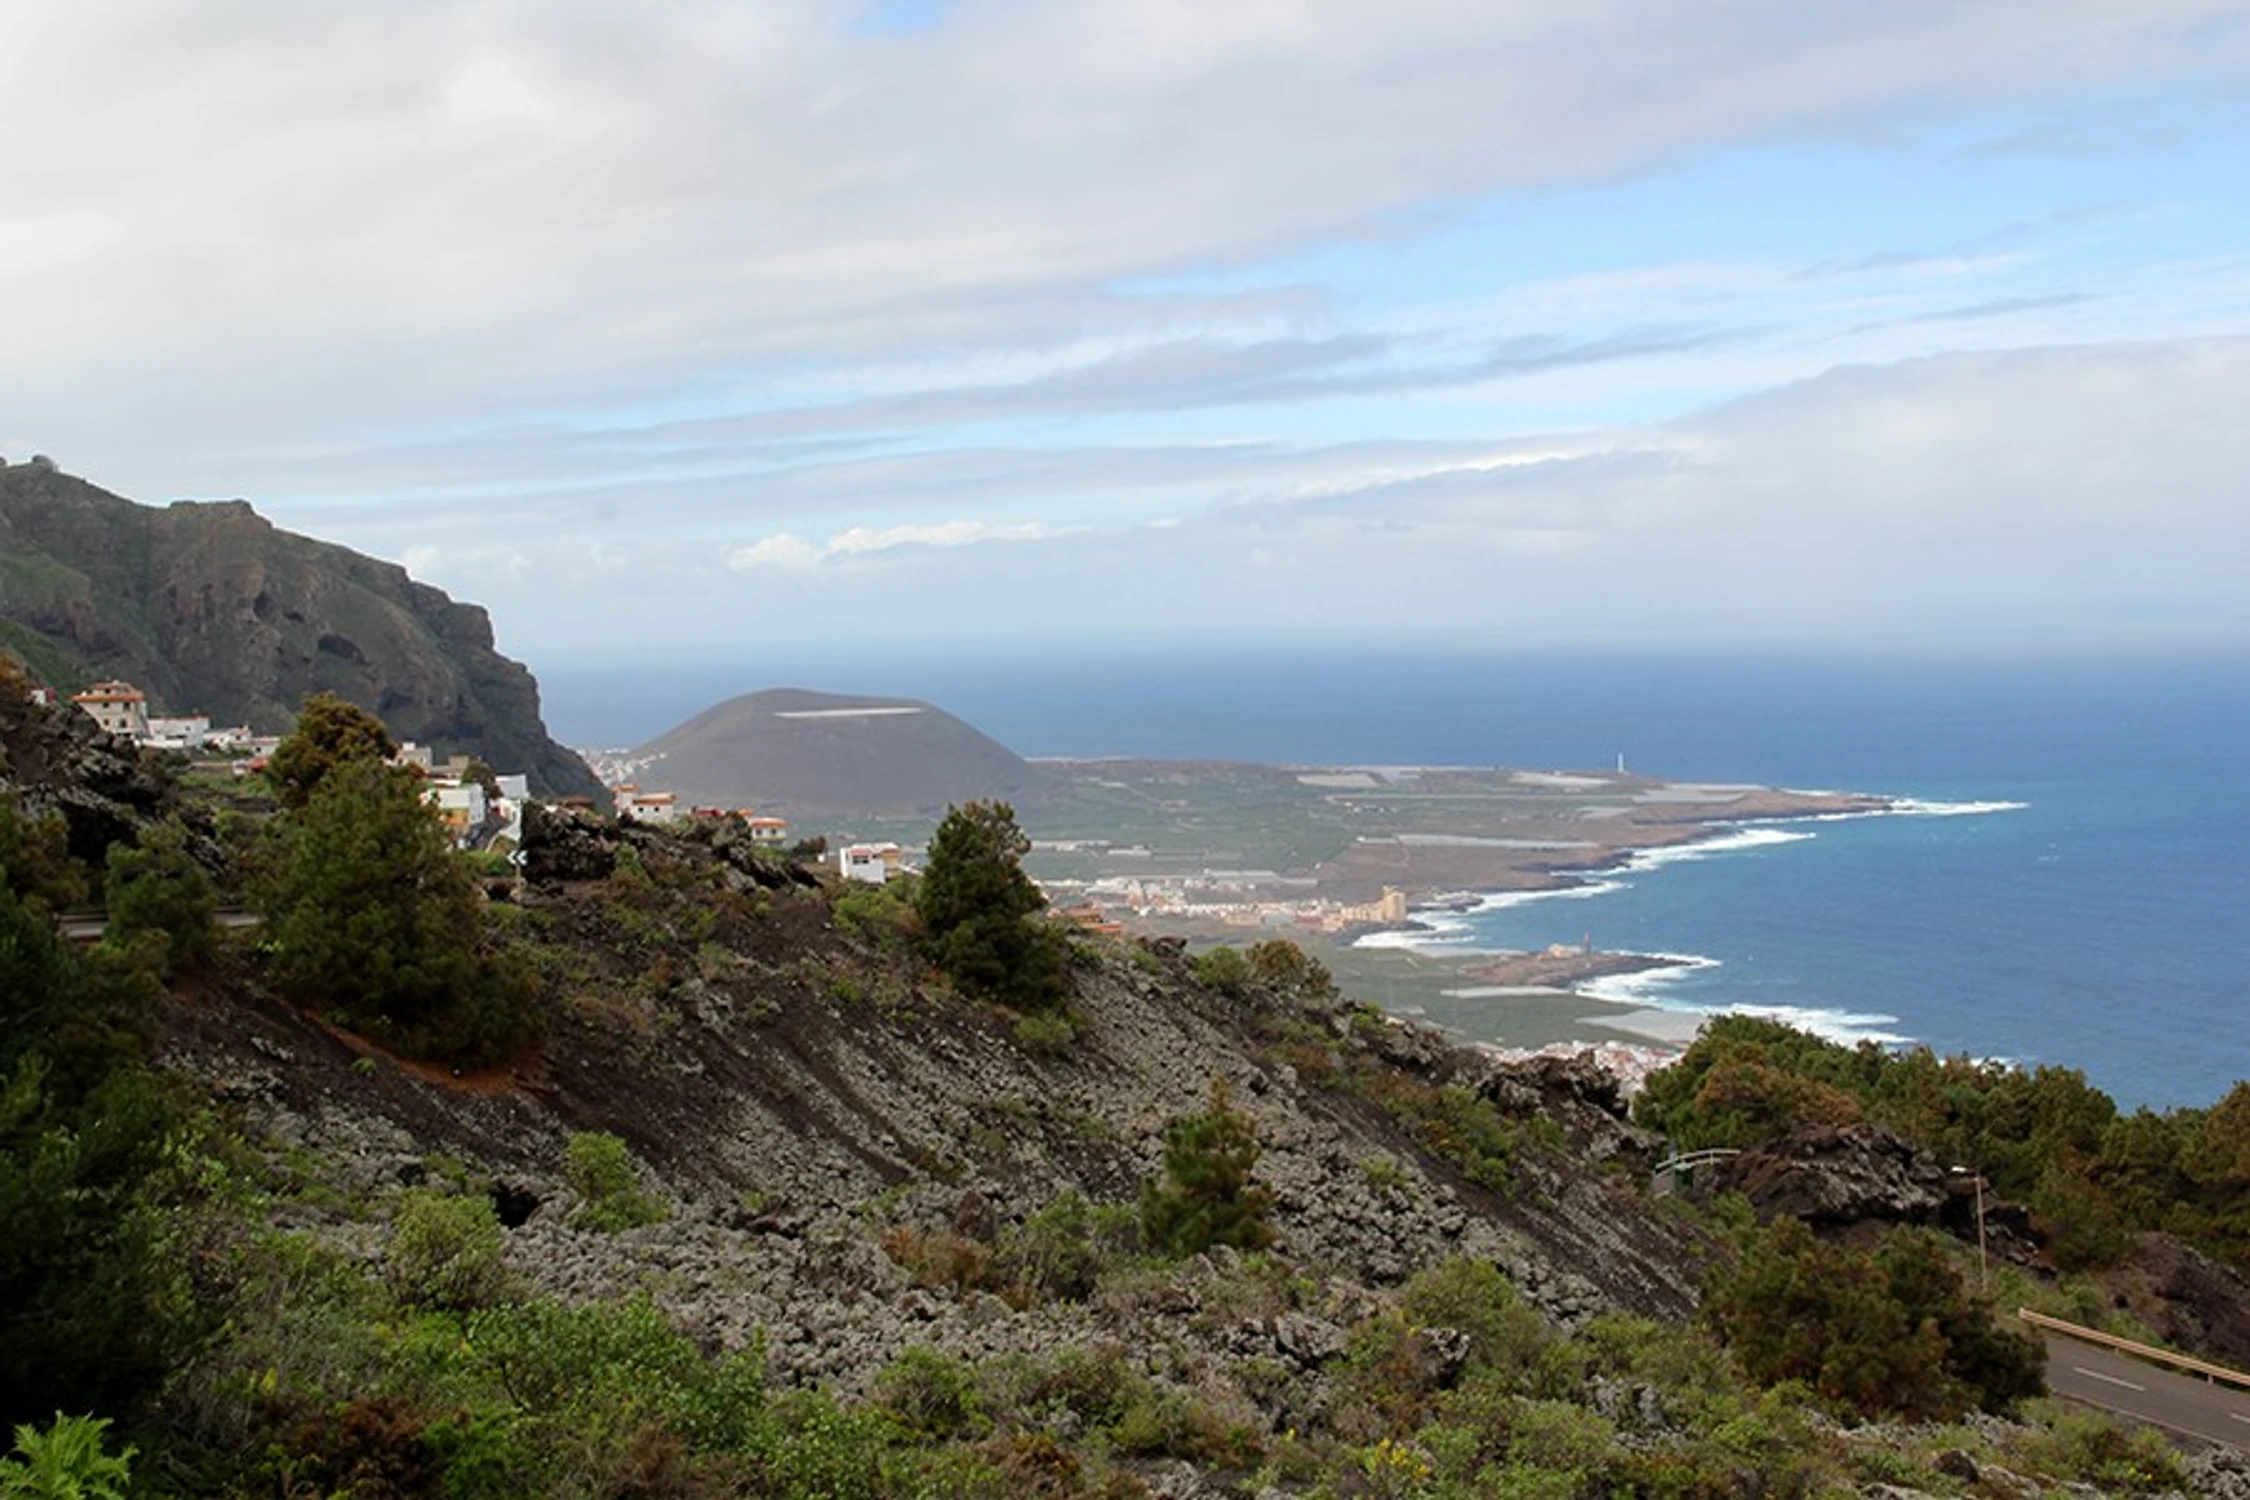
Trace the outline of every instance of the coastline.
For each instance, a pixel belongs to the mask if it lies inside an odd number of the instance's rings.
[[[1996,800],[1956,802],[1837,793],[1775,793],[1793,808],[1698,821],[1703,837],[1646,844],[1617,843],[1600,860],[1586,860],[1551,886],[1454,893],[1413,910],[1414,924],[1359,940],[1358,946],[1384,948],[1448,962],[1461,983],[1440,993],[1455,1005],[1455,1030],[1465,1040],[1513,1055],[1567,1048],[1604,1054],[1622,1035],[1641,1057],[1634,1066],[1661,1065],[1691,1044],[1712,1015],[1731,1013],[1766,1015],[1838,1040],[1902,1044],[1912,1039],[1881,1028],[1897,1025],[1894,1016],[1737,1005],[1704,1008],[1668,1005],[1656,996],[1670,981],[1721,962],[1701,955],[1610,951],[1559,943],[1527,952],[1474,947],[1472,917],[1545,899],[1591,898],[1623,888],[1621,876],[1729,852],[1812,839],[1816,833],[1786,825],[1886,817],[1961,817],[2022,810],[2028,803]],[[1847,798],[1859,804],[1851,808],[1804,811],[1796,798]]]
[[[1684,827],[1685,837],[1610,843],[1596,856],[1549,865],[1539,885],[1443,893],[1411,909],[1410,922],[1353,940],[1354,950],[1383,949],[1447,964],[1459,983],[1439,990],[1439,1004],[1417,1004],[1402,1012],[1437,1023],[1469,1043],[1509,1057],[1591,1053],[1634,1088],[1648,1073],[1678,1058],[1716,1012],[1651,1003],[1650,987],[1719,962],[1697,955],[1600,950],[1589,939],[1521,952],[1466,948],[1448,956],[1428,951],[1461,941],[1475,914],[1551,899],[1590,899],[1621,888],[1616,877],[1724,853],[1806,840],[1815,834],[1785,825],[1899,815],[1948,816],[2011,810],[2018,803],[1931,803],[1866,794],[1725,788],[1728,793],[1761,793],[1756,808],[1729,807],[1730,816],[1713,818],[1706,809],[1662,827]]]
[[[1206,945],[1286,936],[1315,950],[1347,993],[1401,1017],[1431,1021],[1466,1042],[1509,1049],[1639,1047],[1656,1059],[1678,1054],[1717,1008],[1667,993],[1675,982],[1719,964],[1699,954],[1600,950],[1567,907],[1529,920],[1496,918],[1512,907],[1604,897],[1665,866],[1815,839],[1817,823],[1908,815],[1933,816],[2000,811],[2017,803],[1923,803],[1910,798],[1710,782],[1674,783],[1638,775],[1424,766],[1331,768],[1156,762],[1103,762],[1077,826],[1042,847],[1050,871],[1098,910],[1115,901],[1129,926]],[[1782,1009],[1767,1013],[1829,1035],[1899,1040],[1869,1027],[1896,1024],[1889,1018]]]

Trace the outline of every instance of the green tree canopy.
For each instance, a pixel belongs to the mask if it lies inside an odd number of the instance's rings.
[[[217,951],[217,894],[209,875],[189,856],[187,831],[176,817],[143,828],[137,844],[116,843],[107,850],[104,887],[109,929],[104,939],[123,949],[143,940],[154,944],[157,967],[164,975],[209,963]]]
[[[357,761],[386,762],[398,752],[397,743],[378,717],[333,693],[321,692],[306,697],[292,731],[277,747],[268,761],[267,774],[285,808],[303,808],[323,780],[339,766]]]
[[[1756,1382],[1802,1381],[1830,1400],[1864,1411],[1892,1412],[1912,1417],[1950,1419],[1974,1405],[1996,1411],[2043,1390],[2043,1355],[2037,1344],[1998,1328],[1988,1303],[1970,1295],[1937,1243],[1921,1235],[1897,1232],[1873,1254],[1819,1241],[1799,1220],[1783,1218],[1750,1235],[1736,1264],[1706,1288],[1703,1313]]]
[[[1273,1234],[1269,1221],[1273,1194],[1254,1180],[1254,1170],[1262,1149],[1250,1118],[1234,1108],[1224,1079],[1212,1083],[1209,1108],[1175,1120],[1166,1128],[1165,1183],[1144,1186],[1141,1203],[1143,1236],[1150,1248],[1175,1255],[1190,1255],[1221,1244],[1245,1250],[1260,1249],[1271,1243]]]
[[[21,898],[16,868],[0,863],[0,1425],[52,1416],[57,1407],[114,1409],[155,1389],[198,1326],[179,1262],[165,1242],[174,1222],[166,1198],[167,1142],[177,1115],[143,1065],[145,1019],[129,1009],[147,994],[93,954],[82,958],[63,944],[42,901]],[[0,848],[37,848],[41,837],[20,827],[13,806],[0,804]],[[48,868],[32,884],[52,884],[58,873]]]
[[[527,976],[487,953],[484,904],[469,863],[459,855],[413,774],[369,758],[338,763],[321,778],[302,808],[286,817],[281,858],[263,893],[264,935],[274,981],[287,997],[408,1052],[478,1065],[495,1060],[528,1036],[532,1022]]]
[[[1041,1008],[1058,1003],[1065,991],[1061,942],[1031,919],[1046,905],[1043,894],[1020,866],[1031,843],[1017,825],[1013,808],[1003,801],[974,801],[950,808],[931,841],[926,867],[916,888],[915,903],[925,953],[963,989],[1024,1008]]]

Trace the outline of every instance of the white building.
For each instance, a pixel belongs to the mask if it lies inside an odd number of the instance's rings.
[[[778,845],[787,842],[790,826],[788,820],[771,816],[751,816],[745,820],[753,843],[767,845]]]
[[[636,784],[624,783],[613,788],[615,807],[619,816],[650,824],[668,824],[678,821],[684,813],[674,793],[643,791]]]
[[[839,851],[839,869],[845,878],[878,885],[886,883],[900,871],[903,851],[894,843],[848,845]]]
[[[424,798],[435,806],[457,842],[464,840],[485,822],[489,811],[485,790],[479,782],[448,779],[432,779],[425,785]]]
[[[84,692],[74,695],[72,701],[90,716],[106,732],[141,740],[149,733],[145,694],[128,683],[113,680],[96,683]]]
[[[163,749],[198,750],[204,749],[211,737],[211,725],[208,715],[180,716],[152,716],[146,717],[146,729],[142,743],[152,748]]]

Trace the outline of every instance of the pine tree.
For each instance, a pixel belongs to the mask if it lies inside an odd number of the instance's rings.
[[[1166,1129],[1166,1184],[1144,1186],[1140,1205],[1144,1240],[1150,1248],[1174,1255],[1192,1255],[1217,1244],[1253,1251],[1271,1243],[1271,1192],[1254,1180],[1254,1169],[1262,1150],[1251,1119],[1234,1108],[1224,1079],[1213,1080],[1208,1110],[1173,1121]]]
[[[915,906],[926,954],[963,989],[1030,1010],[1057,1004],[1064,994],[1063,953],[1058,939],[1031,920],[1046,904],[1044,896],[1019,864],[1031,843],[1017,825],[1012,807],[1004,802],[975,801],[950,808],[931,841],[927,865],[916,888]]]
[[[338,764],[321,779],[302,808],[287,817],[282,858],[264,894],[265,942],[275,983],[289,998],[408,1052],[469,1064],[493,1061],[529,1035],[529,991],[520,976],[484,956],[484,905],[469,865],[456,851],[412,773],[364,758]]]

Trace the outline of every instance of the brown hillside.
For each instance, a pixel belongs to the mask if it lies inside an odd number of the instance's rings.
[[[634,752],[653,761],[643,779],[698,805],[756,806],[800,818],[813,815],[900,815],[941,812],[949,804],[982,797],[1033,802],[1050,790],[1051,776],[953,715],[920,701],[778,689],[744,695],[716,705]]]

